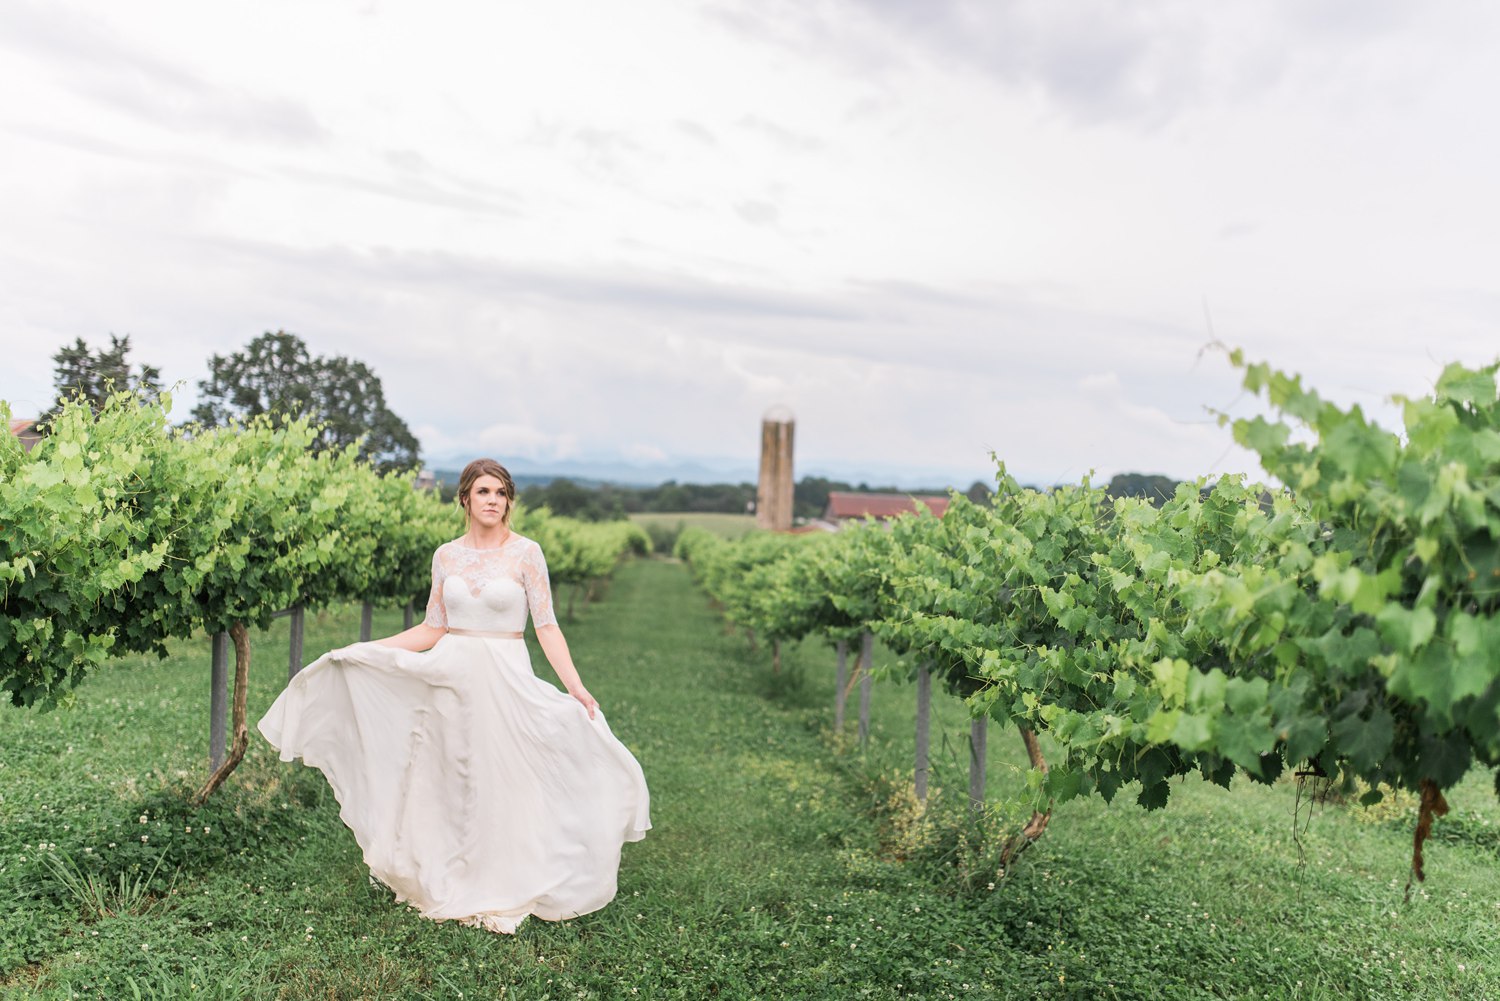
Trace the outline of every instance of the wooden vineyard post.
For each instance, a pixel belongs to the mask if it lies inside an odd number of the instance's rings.
[[[773,674],[780,674],[781,668],[781,643],[780,639],[774,639],[772,645],[772,666]]]
[[[847,640],[841,639],[836,644],[837,658],[836,681],[834,697],[834,723],[835,731],[841,733],[844,721],[848,679],[848,668],[847,664],[848,646]]]
[[[403,629],[409,629],[413,627],[414,621],[414,609],[411,601],[407,601],[403,608]]]
[[[293,606],[289,611],[289,643],[288,680],[295,678],[304,665],[303,660],[304,638],[304,607],[299,604]]]
[[[917,701],[915,725],[915,747],[914,780],[915,793],[919,801],[926,803],[928,789],[931,680],[930,665],[924,661],[918,666],[917,681]]]
[[[223,763],[226,755],[227,735],[228,682],[227,666],[229,637],[225,631],[214,634],[212,641],[209,755],[210,772],[216,771]]]
[[[987,733],[988,716],[984,716],[971,720],[969,800],[972,808],[981,809],[985,802]]]
[[[859,741],[862,748],[867,745],[869,736],[872,683],[871,675],[873,651],[873,634],[867,630],[863,635],[861,641],[860,659],[858,668],[860,679],[859,728]]]
[[[366,601],[362,603],[360,634],[359,638],[362,643],[370,640],[372,635],[373,603]]]

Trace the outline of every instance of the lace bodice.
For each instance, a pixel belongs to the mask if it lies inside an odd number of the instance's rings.
[[[537,627],[556,623],[546,563],[540,546],[534,541],[514,533],[497,549],[475,549],[455,541],[443,544],[434,552],[432,574],[433,581],[424,623],[439,628],[456,628],[495,631],[522,631],[528,612]]]

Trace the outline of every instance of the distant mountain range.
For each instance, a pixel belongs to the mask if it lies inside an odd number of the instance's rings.
[[[653,486],[670,481],[681,483],[757,483],[758,467],[738,460],[695,459],[671,463],[641,464],[609,459],[542,462],[518,459],[505,464],[520,487],[535,484],[545,485],[556,479],[566,478],[580,485],[592,487],[606,483],[624,486]],[[938,484],[950,485],[962,490],[977,480],[992,482],[992,474],[979,470],[964,474],[951,471],[874,469],[842,464],[812,464],[794,468],[798,481],[806,476],[823,477],[850,483],[892,484],[906,488],[931,487]],[[463,462],[451,460],[429,462],[439,482],[457,483]]]

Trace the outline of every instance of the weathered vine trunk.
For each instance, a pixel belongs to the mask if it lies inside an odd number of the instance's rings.
[[[848,678],[848,668],[847,664],[848,644],[846,640],[839,640],[836,647],[837,657],[836,680],[834,698],[834,726],[836,732],[841,732],[844,723]]]
[[[248,675],[250,659],[250,647],[247,630],[243,622],[235,622],[228,631],[234,646],[236,659],[235,682],[232,706],[233,740],[226,759],[210,776],[195,798],[197,804],[202,805],[206,800],[236,768],[245,755],[248,745],[247,709]]]
[[[1050,808],[1044,812],[1034,812],[1030,820],[1019,833],[1010,837],[1001,853],[1000,860],[1002,867],[1010,864],[1011,861],[1040,837],[1047,827],[1050,817]],[[1032,767],[1046,774],[1048,770],[1048,766],[1041,752],[1038,739],[1032,730],[1022,727],[1020,731]]]

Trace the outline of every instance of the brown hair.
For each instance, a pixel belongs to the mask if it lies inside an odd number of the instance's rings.
[[[516,499],[516,488],[512,477],[508,470],[494,459],[488,458],[479,458],[468,463],[463,470],[460,477],[457,494],[458,501],[467,514],[468,510],[469,495],[475,481],[485,474],[500,479],[502,491],[508,501],[504,522],[508,524]]]

